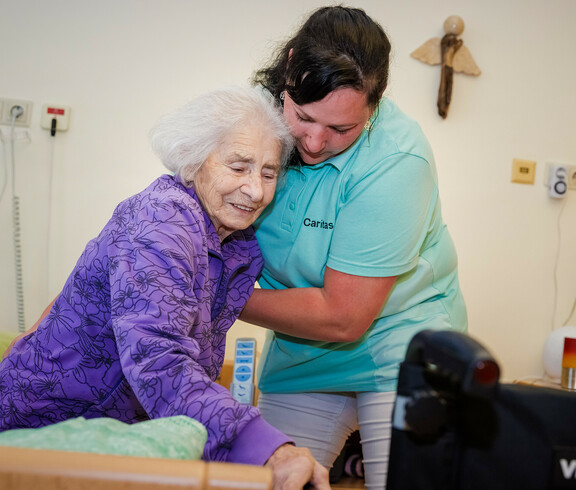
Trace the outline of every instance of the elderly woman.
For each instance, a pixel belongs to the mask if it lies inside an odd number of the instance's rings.
[[[315,462],[306,449],[293,447],[289,438],[263,420],[257,408],[238,404],[227,390],[215,383],[223,362],[227,332],[246,303],[264,263],[251,225],[273,198],[278,176],[292,148],[292,140],[277,107],[264,92],[256,89],[232,88],[204,95],[163,119],[151,133],[152,145],[165,166],[175,175],[163,175],[145,189],[121,203],[98,236],[89,242],[61,292],[35,330],[19,340],[0,365],[0,430],[41,427],[78,416],[86,418],[110,417],[129,423],[167,416],[188,415],[207,427],[208,437],[203,456],[205,460],[268,465],[274,470],[276,488],[292,488],[290,480],[301,487],[309,480],[319,488],[328,488],[326,472]]]

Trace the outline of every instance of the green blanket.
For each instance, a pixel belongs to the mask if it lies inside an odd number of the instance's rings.
[[[15,429],[0,433],[0,445],[4,446],[59,450],[146,457],[184,459],[200,459],[207,439],[207,432],[204,426],[194,419],[184,416],[173,416],[132,424],[128,424],[109,418],[86,419],[79,417],[37,429]]]

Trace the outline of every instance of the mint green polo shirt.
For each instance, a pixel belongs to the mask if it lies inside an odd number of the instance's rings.
[[[322,287],[325,266],[348,274],[373,277],[399,276],[381,312],[365,334],[355,342],[347,343],[309,341],[269,331],[258,369],[259,389],[265,393],[368,391],[393,391],[396,387],[399,363],[403,360],[408,343],[415,333],[426,328],[452,328],[462,331],[467,329],[466,310],[458,282],[456,252],[450,236],[442,220],[435,163],[430,147],[418,124],[403,114],[393,102],[383,98],[370,132],[364,131],[354,145],[345,152],[320,164],[290,168],[280,183],[275,198],[255,225],[266,264],[258,285],[263,288]]]

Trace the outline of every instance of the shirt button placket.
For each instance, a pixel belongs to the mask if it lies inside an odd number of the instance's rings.
[[[283,228],[291,230],[296,221],[298,209],[298,204],[301,200],[301,196],[305,186],[306,178],[302,173],[298,173],[300,177],[293,179],[291,188],[288,197],[285,210],[283,214],[282,223]]]

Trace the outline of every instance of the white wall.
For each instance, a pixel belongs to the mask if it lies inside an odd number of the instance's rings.
[[[462,287],[468,303],[471,333],[487,345],[501,361],[506,379],[541,373],[541,350],[547,334],[566,319],[576,294],[576,191],[571,191],[564,203],[548,199],[543,183],[545,161],[576,162],[576,65],[572,52],[576,43],[576,2],[569,0],[486,0],[482,2],[455,0],[359,0],[348,3],[363,8],[383,25],[394,43],[391,81],[387,94],[421,123],[436,152],[445,217],[459,251]],[[17,193],[21,199],[26,321],[30,326],[61,286],[87,241],[104,225],[118,201],[142,189],[163,170],[149,150],[146,133],[159,116],[200,93],[227,84],[244,83],[267,56],[275,42],[284,39],[310,10],[326,3],[315,0],[276,2],[265,0],[202,2],[191,0],[52,0],[0,0],[0,97],[28,99],[34,104],[28,142],[16,141]],[[430,37],[441,37],[444,18],[452,14],[461,15],[466,23],[463,39],[483,72],[480,77],[455,75],[452,105],[446,121],[437,116],[435,104],[440,68],[422,64],[408,55]],[[6,196],[0,204],[0,330],[15,329],[10,209]],[[69,105],[72,109],[69,131],[52,138],[39,126],[41,106],[45,103]],[[509,183],[513,157],[537,160],[536,186]],[[561,236],[556,296],[554,274],[560,228]],[[50,165],[53,169],[52,203],[49,207]],[[256,329],[246,332],[235,326],[234,335],[253,334]]]

